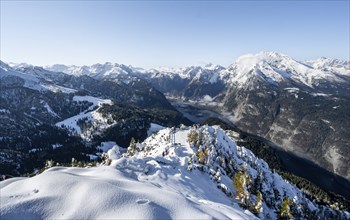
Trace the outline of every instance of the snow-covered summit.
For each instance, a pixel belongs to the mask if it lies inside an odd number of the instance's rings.
[[[19,68],[32,67],[33,67],[33,65],[26,63],[17,63],[9,62],[8,65],[13,68],[15,69]]]
[[[338,64],[337,68],[342,64],[346,64],[346,62],[335,61],[331,62],[322,62],[315,62],[310,65],[310,63],[297,61],[286,55],[275,52],[259,52],[261,53],[244,55],[238,58],[232,65],[228,67],[229,77],[230,82],[239,86],[245,86],[247,83],[252,81],[251,78],[254,77],[275,85],[284,82],[293,82],[301,85],[305,85],[312,88],[313,87],[323,80],[334,82],[344,82],[344,79],[341,78],[333,72],[319,67],[321,64],[326,65],[333,65]],[[339,72],[343,74],[349,74],[349,70],[346,70]]]
[[[107,152],[111,160],[110,165],[90,168],[74,168],[54,167],[32,178],[13,178],[1,182],[1,218],[14,219],[24,215],[33,218],[76,219],[96,218],[103,219],[213,219],[234,219],[277,218],[276,211],[287,198],[291,201],[295,217],[305,218],[307,213],[322,213],[326,211],[335,214],[331,210],[313,203],[296,187],[283,180],[279,175],[270,170],[266,162],[254,156],[252,152],[243,147],[237,146],[232,133],[224,131],[217,127],[204,126],[197,128],[183,127],[175,130],[170,128],[164,129],[152,135],[142,143],[135,143],[131,144],[126,154],[120,156],[119,147],[115,146]],[[257,210],[257,217],[237,204],[249,202],[254,205],[253,210]],[[242,179],[242,189],[237,188],[231,177],[238,178]],[[262,200],[252,191],[253,183],[262,195]],[[349,213],[342,213],[342,217],[349,217]]]
[[[346,61],[335,59],[330,59],[323,57],[315,60],[306,61],[305,63],[310,65],[311,66],[315,69],[319,69],[324,71],[328,71],[336,73],[347,76],[350,76],[350,61]]]
[[[306,63],[310,64],[315,68],[320,69],[329,66],[337,68],[341,68],[350,69],[350,61],[345,61],[337,59],[330,59],[325,57],[321,57],[321,58],[314,60],[306,61]]]
[[[4,62],[0,60],[0,67],[5,70],[11,68],[10,65],[9,65]]]
[[[204,66],[193,66],[177,68],[172,68],[160,67],[154,68],[147,70],[149,74],[148,78],[151,80],[155,78],[158,78],[169,77],[173,79],[177,77],[181,78],[181,79],[190,81],[191,82],[197,82],[206,83],[210,84],[215,83],[220,79],[222,79],[223,75],[221,73],[225,68],[219,65],[214,65],[210,63]]]
[[[45,66],[44,68],[51,71],[61,72],[72,75],[79,76],[85,75],[98,79],[115,78],[119,76],[120,75],[133,75],[135,71],[136,72],[140,71],[139,70],[138,68],[134,68],[130,66],[125,65],[116,63],[107,62],[103,64],[98,63],[90,66],[83,65],[85,66],[74,66],[76,65],[67,66],[62,64],[58,64],[49,66]]]

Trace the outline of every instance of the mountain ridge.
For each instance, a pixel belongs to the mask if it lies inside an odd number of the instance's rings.
[[[350,217],[348,212],[335,210],[320,204],[316,204],[306,197],[302,191],[271,170],[266,162],[258,158],[249,150],[243,147],[237,146],[234,132],[227,132],[217,127],[203,126],[197,127],[166,128],[155,132],[143,142],[131,144],[125,154],[121,154],[117,145],[113,146],[106,154],[106,158],[99,167],[81,168],[74,167],[68,168],[57,166],[52,162],[48,164],[48,170],[31,178],[15,178],[7,180],[1,182],[2,194],[2,211],[0,215],[10,219],[18,217],[18,212],[38,218],[44,216],[51,218],[104,218],[108,217],[119,218],[184,218],[255,219],[276,219],[284,216],[298,218],[328,219],[335,218],[345,219]],[[86,202],[97,198],[98,202],[94,202],[87,210],[79,208]],[[74,202],[68,199],[68,194],[74,195]],[[82,193],[76,189],[83,189],[89,193]],[[287,210],[282,208],[287,200]],[[109,204],[113,200],[113,207]]]
[[[262,51],[256,54],[248,54],[240,56],[231,64],[226,68],[219,65],[214,65],[210,63],[203,66],[192,66],[176,68],[161,67],[149,68],[148,69],[136,67],[129,65],[107,62],[103,64],[97,63],[96,64],[79,66],[73,65],[56,64],[43,66],[43,68],[55,72],[62,72],[73,75],[89,75],[98,78],[100,77],[107,78],[114,74],[137,74],[144,75],[147,73],[157,72],[162,73],[175,73],[179,75],[187,70],[195,69],[214,70],[221,70],[233,68],[236,64],[244,62],[246,60],[264,61],[268,63],[272,61],[281,60],[279,61],[287,60],[301,64],[307,67],[311,67],[314,69],[324,69],[325,65],[340,69],[345,69],[340,73],[348,76],[350,75],[348,71],[350,62],[337,59],[331,59],[323,57],[315,60],[297,61],[286,55],[276,52],[266,52]],[[12,67],[16,68],[32,66],[32,65],[24,63],[20,64],[11,63]],[[103,76],[99,75],[102,73],[106,74]]]

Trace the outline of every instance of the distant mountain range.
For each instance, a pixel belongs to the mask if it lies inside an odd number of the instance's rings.
[[[133,77],[144,80],[163,94],[183,100],[194,101],[199,105],[206,105],[219,106],[221,110],[232,114],[231,120],[242,129],[262,136],[272,141],[285,149],[303,157],[311,160],[331,171],[350,179],[349,159],[345,155],[349,155],[350,143],[350,62],[333,59],[322,58],[311,61],[300,62],[286,55],[274,52],[259,52],[261,53],[241,56],[231,65],[226,68],[218,65],[195,66],[180,68],[161,68],[145,69],[119,64],[106,63],[87,66],[67,66],[58,64],[41,68],[31,66],[27,64],[11,65],[19,71],[43,76],[42,70],[49,70],[55,77],[45,76],[53,80],[62,77],[62,73],[77,77],[90,77],[95,80],[119,81],[129,77]],[[68,85],[69,89],[75,89],[74,85]]]
[[[120,103],[132,103],[139,108],[161,108],[176,112],[179,122],[184,120],[165,98],[164,95],[187,101],[230,114],[230,118],[239,128],[266,138],[285,149],[310,160],[329,170],[350,180],[349,158],[345,155],[350,154],[350,61],[322,58],[312,61],[299,62],[286,55],[274,52],[261,52],[257,54],[240,56],[232,65],[225,68],[217,65],[195,66],[180,68],[159,68],[145,69],[119,64],[107,63],[88,66],[68,66],[60,64],[49,66],[37,67],[26,64],[1,64],[2,99],[1,110],[2,118],[10,127],[5,133],[18,132],[12,117],[5,118],[8,113],[19,109],[15,103],[27,103],[29,94],[23,95],[23,101],[19,100],[19,91],[3,89],[21,85],[21,90],[31,94],[34,98],[28,103],[27,110],[21,110],[23,118],[21,126],[43,122],[57,123],[76,114],[81,107],[72,98],[76,94],[114,100]],[[45,94],[51,94],[47,99]],[[38,105],[34,110],[32,105]],[[17,97],[13,100],[8,97]]]

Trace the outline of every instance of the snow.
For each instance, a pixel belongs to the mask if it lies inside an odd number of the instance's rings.
[[[245,169],[248,175],[252,178],[262,175],[261,193],[265,196],[262,201],[263,210],[260,216],[270,215],[273,220],[277,218],[274,207],[281,205],[283,198],[292,199],[296,205],[305,204],[311,211],[317,208],[296,186],[290,184],[284,180],[276,173],[271,171],[266,162],[258,158],[249,150],[243,147],[237,146],[236,142],[223,130],[216,126],[188,127],[183,126],[179,128],[166,128],[151,136],[141,143],[137,143],[137,149],[134,155],[121,154],[117,145],[108,150],[107,155],[112,161],[110,166],[102,166],[86,168],[67,167],[53,167],[31,178],[13,178],[0,182],[1,198],[0,219],[14,219],[23,217],[37,219],[185,219],[258,219],[249,211],[241,208],[234,197],[235,191],[230,174],[226,173],[234,170],[233,166],[240,170]],[[188,134],[197,131],[201,144],[197,146],[188,142]],[[196,155],[199,150],[207,149],[207,155],[204,161],[200,162]],[[267,206],[264,198],[273,199],[272,207]],[[170,139],[175,131],[175,145]],[[280,198],[275,198],[275,190],[279,191]],[[105,143],[110,146],[114,143]]]
[[[112,148],[116,145],[117,145],[116,142],[112,141],[107,141],[109,142],[101,142],[100,146],[96,147],[99,149],[103,151],[104,152],[106,152]]]
[[[164,67],[158,67],[149,69],[145,69],[136,67],[128,66],[121,64],[107,62],[103,64],[96,64],[89,66],[67,66],[60,64],[49,66],[45,66],[44,68],[51,71],[62,72],[68,74],[77,76],[86,75],[98,79],[115,79],[121,76],[136,76],[140,78],[145,78],[149,79],[154,78],[168,77],[173,78],[177,76],[183,79],[187,79],[192,81],[193,79],[208,82],[212,84],[217,82],[221,77],[220,72],[224,69],[222,66],[210,64],[203,66],[195,66],[174,68]],[[127,84],[130,82],[127,80],[122,81]]]
[[[46,84],[42,84],[42,86],[48,90],[49,90],[55,93],[60,92],[66,93],[70,94],[68,93],[73,93],[77,92],[77,90],[69,88],[64,87],[57,85]]]
[[[317,65],[310,66],[308,62],[303,63],[292,59],[289,56],[274,52],[262,52],[255,54],[249,54],[241,56],[226,70],[226,74],[230,76],[229,81],[239,86],[244,86],[252,77],[256,76],[272,84],[277,84],[283,81],[292,81],[303,84],[312,88],[321,80],[326,80],[332,82],[347,82],[342,78],[337,75],[338,74],[348,76],[350,75],[350,69],[345,67],[347,63],[338,61],[337,67],[330,70],[317,67]]]
[[[6,64],[0,61],[1,62],[0,71],[0,79],[6,77],[11,76],[18,77],[24,80],[24,82],[23,86],[28,88],[40,91],[46,91],[47,89],[41,85],[40,81],[37,77],[29,75],[26,74],[15,70]]]
[[[208,95],[204,95],[206,96],[203,96],[203,101],[206,102],[212,102],[213,100],[214,99],[210,96]]]
[[[59,117],[57,114],[57,112],[56,114],[46,102],[44,106],[50,114],[55,117]]]
[[[14,219],[24,217],[32,219],[140,219],[254,219],[251,213],[245,213],[239,208],[233,207],[230,202],[217,187],[209,182],[199,171],[191,173],[185,170],[174,170],[167,168],[157,170],[151,170],[149,175],[144,174],[141,169],[132,166],[137,164],[138,160],[132,160],[125,164],[125,158],[115,160],[115,165],[110,167],[74,168],[54,167],[37,176],[30,178],[14,178],[1,182],[1,218],[8,219]]]
[[[40,150],[41,149],[35,148],[32,149],[31,150],[30,148],[29,153],[34,152],[36,152]]]
[[[10,114],[10,111],[7,109],[0,109],[0,113]]]
[[[325,119],[320,119],[327,124],[328,124],[332,123],[330,121]]]
[[[152,134],[153,133],[158,131],[164,129],[164,127],[160,125],[155,123],[152,123],[151,122],[150,127],[147,132],[147,136],[151,136]]]
[[[331,94],[319,93],[311,93],[312,96],[320,96],[327,97],[331,96]]]
[[[286,90],[290,92],[297,92],[301,89],[293,87],[292,87],[288,88],[284,88],[284,90]]]
[[[266,195],[273,195],[273,189],[278,188],[281,194],[288,198],[297,198],[296,204],[302,203],[307,204],[311,210],[316,209],[313,205],[303,194],[299,189],[283,180],[279,175],[270,170],[266,162],[258,158],[249,150],[243,147],[237,146],[234,140],[224,131],[217,127],[203,126],[197,129],[193,128],[199,132],[203,143],[198,149],[202,149],[207,146],[209,150],[208,158],[205,162],[206,167],[200,164],[195,163],[194,155],[197,149],[190,144],[187,139],[189,133],[192,129],[184,128],[176,129],[175,136],[175,145],[171,145],[171,131],[174,129],[164,129],[158,132],[157,136],[151,136],[138,146],[141,150],[134,158],[141,160],[148,157],[149,161],[145,163],[153,166],[145,168],[148,175],[144,177],[150,180],[149,173],[156,173],[160,174],[164,168],[161,164],[169,164],[172,168],[171,170],[178,169],[184,166],[196,170],[195,167],[201,167],[205,170],[208,170],[208,174],[217,172],[214,170],[225,169],[221,165],[217,164],[218,158],[226,158],[228,161],[233,160],[237,167],[246,164],[246,168],[249,175],[255,179],[259,172],[262,172],[264,176],[263,193]],[[236,192],[232,185],[232,181],[230,177],[224,175],[225,171],[222,170],[220,180],[217,185],[229,192]],[[274,211],[264,204],[265,215],[269,212],[270,216],[275,216]],[[193,165],[188,165],[189,161],[193,161]],[[281,204],[282,200],[275,202]],[[187,171],[181,170],[181,174]],[[212,202],[215,199],[210,197]],[[160,176],[166,176],[164,173]],[[192,178],[191,175],[186,178]],[[139,168],[143,166],[135,166]],[[211,196],[209,192],[207,196]],[[175,176],[180,175],[175,173]],[[128,163],[124,161],[123,164]],[[151,172],[154,168],[156,170]]]
[[[94,78],[99,79],[105,79],[107,78],[112,79],[116,78],[121,75],[128,75],[130,70],[130,72],[137,72],[142,75],[142,69],[138,68],[135,68],[121,64],[107,62],[103,64],[98,63],[90,66],[74,66],[76,65],[69,66],[58,64],[50,66],[45,66],[44,68],[51,71],[61,72],[72,75],[77,76],[87,75]]]
[[[160,67],[145,69],[114,63],[95,64],[90,66],[67,66],[60,64],[49,66],[45,66],[44,68],[51,71],[62,72],[76,76],[86,75],[98,79],[115,79],[121,76],[134,76],[149,80],[167,78],[173,79],[177,77],[188,81],[191,83],[203,83],[214,84],[221,80],[225,83],[232,84],[242,87],[252,81],[252,77],[256,77],[260,80],[263,80],[273,85],[277,85],[285,81],[304,85],[313,88],[321,82],[327,81],[328,82],[347,83],[346,79],[350,76],[350,69],[349,61],[334,60],[325,58],[321,58],[314,61],[304,61],[306,62],[297,61],[286,55],[275,52],[265,52],[263,51],[256,54],[249,54],[241,56],[231,65],[227,68],[217,65],[210,64],[203,66],[193,66],[176,68]],[[51,85],[36,85],[27,81],[26,86],[37,89],[47,89],[53,91],[60,91],[71,94],[74,90],[62,87],[62,88]],[[5,64],[3,69],[12,69]],[[123,80],[127,85],[129,80]]]
[[[74,96],[73,99],[74,101],[79,102],[86,101],[92,103],[92,105],[88,109],[84,111],[79,113],[79,114],[64,120],[60,122],[56,123],[56,126],[61,127],[65,127],[70,129],[80,135],[84,138],[88,139],[91,134],[92,131],[89,130],[85,131],[81,131],[81,129],[78,125],[77,122],[86,118],[89,121],[91,121],[97,125],[95,127],[101,128],[99,129],[104,129],[112,125],[108,125],[106,119],[102,117],[102,116],[98,111],[102,106],[104,104],[112,105],[112,101],[109,99],[102,99],[90,96]]]
[[[96,106],[104,104],[107,104],[111,105],[112,103],[112,101],[108,99],[102,99],[91,96],[75,96],[74,95],[73,100],[78,102],[79,101],[84,102],[82,101],[87,101],[91,103],[93,103],[93,107],[90,107],[91,109]]]
[[[331,72],[335,72],[341,75],[348,76],[350,76],[350,61],[343,61],[335,59],[330,59],[323,57],[320,58],[316,60],[306,61],[305,63],[312,66],[314,69],[318,69],[324,71]]]
[[[109,159],[114,160],[119,159],[120,157],[120,149],[118,145],[114,145],[111,149],[109,149],[107,153],[109,158]]]
[[[36,76],[32,71],[36,71],[33,69],[28,72],[21,72],[21,68],[22,69],[26,67],[29,67],[35,68],[32,66],[27,64],[12,64],[16,69],[16,70],[13,68],[2,62],[1,63],[0,74],[0,78],[2,78],[8,76],[13,76],[18,77],[24,80],[24,85],[22,86],[32,89],[40,91],[51,91],[56,93],[58,92],[69,93],[73,93],[77,91],[78,90],[68,88],[61,86],[53,84],[50,84],[46,82],[41,82],[43,81]],[[43,70],[44,71],[42,68],[36,67],[35,67]],[[46,79],[46,81],[51,81],[48,79]],[[49,73],[52,74],[54,73]]]
[[[57,144],[52,144],[52,148],[54,149],[59,148],[63,146],[62,144],[59,144],[55,143]]]

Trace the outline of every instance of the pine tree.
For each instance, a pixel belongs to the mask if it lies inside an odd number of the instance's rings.
[[[262,191],[262,185],[263,175],[261,171],[254,180],[250,191],[252,194],[256,195],[260,192]]]
[[[290,208],[291,204],[292,206],[292,201],[290,199],[286,198],[283,201],[282,205],[280,207],[279,214],[279,218],[282,219],[291,219],[292,217],[291,211]]]
[[[246,172],[245,171],[241,171],[237,173],[233,179],[233,183],[236,190],[236,199],[240,200],[239,201],[239,203],[243,208],[247,208],[249,204],[249,194],[246,188],[247,188],[247,180],[248,176]]]
[[[77,165],[77,160],[74,158],[72,158],[71,162],[71,166],[74,167],[78,166]]]
[[[134,138],[132,137],[128,148],[127,153],[129,156],[133,156],[135,154],[136,148],[136,142]]]
[[[207,158],[209,155],[209,149],[210,148],[206,147],[204,153]]]
[[[111,160],[108,155],[109,154],[105,152],[103,153],[102,154],[102,160],[101,164],[109,166],[111,164]]]
[[[262,203],[262,194],[259,192],[258,191],[257,198],[257,199],[254,205],[252,206],[251,211],[255,214],[257,215],[262,212],[263,208]]]
[[[50,168],[54,166],[54,161],[52,160],[46,160],[45,165],[45,169],[46,169]]]
[[[192,130],[188,133],[187,140],[188,142],[196,146],[198,142],[198,135],[197,131],[193,130]]]
[[[204,164],[205,160],[204,154],[202,153],[200,149],[199,149],[196,154],[197,158],[198,158],[198,162],[202,164]]]

